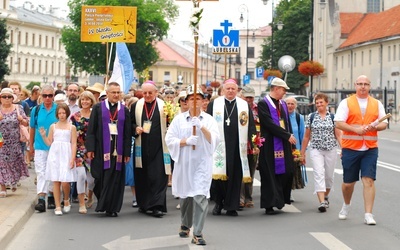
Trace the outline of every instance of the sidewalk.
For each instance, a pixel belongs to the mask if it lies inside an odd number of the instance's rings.
[[[16,192],[11,192],[11,190],[7,190],[7,198],[0,198],[0,249],[5,249],[7,245],[11,242],[14,237],[29,219],[31,215],[35,212],[34,207],[37,201],[36,188],[34,181],[36,175],[33,169],[29,169],[30,173],[30,177],[22,181]],[[390,122],[390,128],[380,133],[400,133],[400,123]]]
[[[34,184],[34,180],[36,175],[34,169],[29,169],[30,177],[26,179],[21,181],[21,186],[17,188],[17,192],[12,192],[11,190],[7,190],[7,198],[0,198],[0,249],[5,249],[14,237],[29,219],[34,212],[34,206],[36,203],[37,194],[36,196],[36,185]]]

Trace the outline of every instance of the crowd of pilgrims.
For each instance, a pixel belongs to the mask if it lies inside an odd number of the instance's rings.
[[[161,218],[167,213],[166,198],[167,188],[172,186],[174,162],[168,154],[168,148],[165,142],[165,135],[169,125],[177,115],[188,111],[187,94],[186,90],[167,86],[157,89],[154,83],[150,81],[141,88],[131,88],[128,94],[123,94],[118,84],[108,86],[107,90],[99,83],[85,89],[75,83],[64,87],[58,85],[56,90],[48,85],[41,89],[35,87],[30,94],[21,100],[29,105],[29,111],[21,110],[22,116],[28,120],[31,133],[31,142],[23,142],[22,156],[13,160],[20,162],[19,176],[2,185],[10,187],[15,191],[19,180],[29,176],[28,169],[34,162],[37,176],[36,180],[38,187],[38,202],[34,209],[40,212],[46,211],[45,197],[47,196],[47,209],[53,209],[56,216],[71,211],[71,203],[79,203],[79,213],[86,214],[89,208],[95,207],[95,212],[105,212],[107,216],[116,217],[121,208],[125,186],[130,186],[132,191],[132,207],[138,207],[139,212]],[[259,169],[263,184],[261,190],[262,194],[260,207],[265,209],[267,214],[274,213],[274,207],[281,209],[292,202],[291,189],[305,188],[306,180],[305,169],[292,170],[294,165],[292,151],[296,146],[299,151],[304,131],[304,119],[292,129],[283,109],[281,116],[284,130],[275,132],[288,137],[289,140],[278,143],[284,154],[289,156],[275,162],[281,168],[276,170],[262,166],[275,159],[273,155],[274,137],[266,131],[275,129],[260,120],[260,115],[272,119],[268,109],[272,107],[265,102],[258,105],[254,102],[255,93],[252,87],[246,86],[242,89],[237,83],[228,81],[219,88],[214,88],[201,84],[198,90],[202,97],[201,111],[216,116],[216,108],[222,107],[223,140],[223,173],[213,173],[213,180],[210,186],[210,195],[215,204],[212,215],[220,215],[222,210],[226,210],[227,215],[236,216],[241,209],[255,207],[252,196],[254,172]],[[37,153],[43,151],[46,156],[39,157],[35,155],[35,148]],[[294,132],[297,133],[297,147],[294,139],[290,140]],[[246,143],[244,154],[240,145],[244,139]],[[277,106],[282,97],[272,100]],[[34,110],[46,108],[47,114]],[[213,101],[222,96],[222,104]],[[231,82],[235,87],[227,88]],[[146,85],[154,85],[155,89],[150,88]],[[109,130],[105,131],[104,126],[109,126]],[[221,114],[217,114],[216,120],[220,118]],[[241,132],[241,127],[247,128]],[[108,168],[114,171],[104,171]]]

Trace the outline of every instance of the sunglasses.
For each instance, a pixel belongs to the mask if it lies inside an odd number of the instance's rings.
[[[3,95],[0,97],[3,99],[13,99],[13,96],[9,96]]]
[[[42,97],[45,98],[53,98],[54,95],[52,94],[42,94]]]
[[[175,94],[175,92],[173,91],[166,91],[165,94]]]

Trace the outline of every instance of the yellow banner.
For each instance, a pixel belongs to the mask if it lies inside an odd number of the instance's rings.
[[[81,25],[81,42],[115,42],[136,43],[137,7],[116,6],[82,6]]]

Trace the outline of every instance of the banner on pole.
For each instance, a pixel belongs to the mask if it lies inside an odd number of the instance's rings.
[[[81,25],[81,42],[113,42],[136,43],[137,7],[119,6],[82,6]]]

